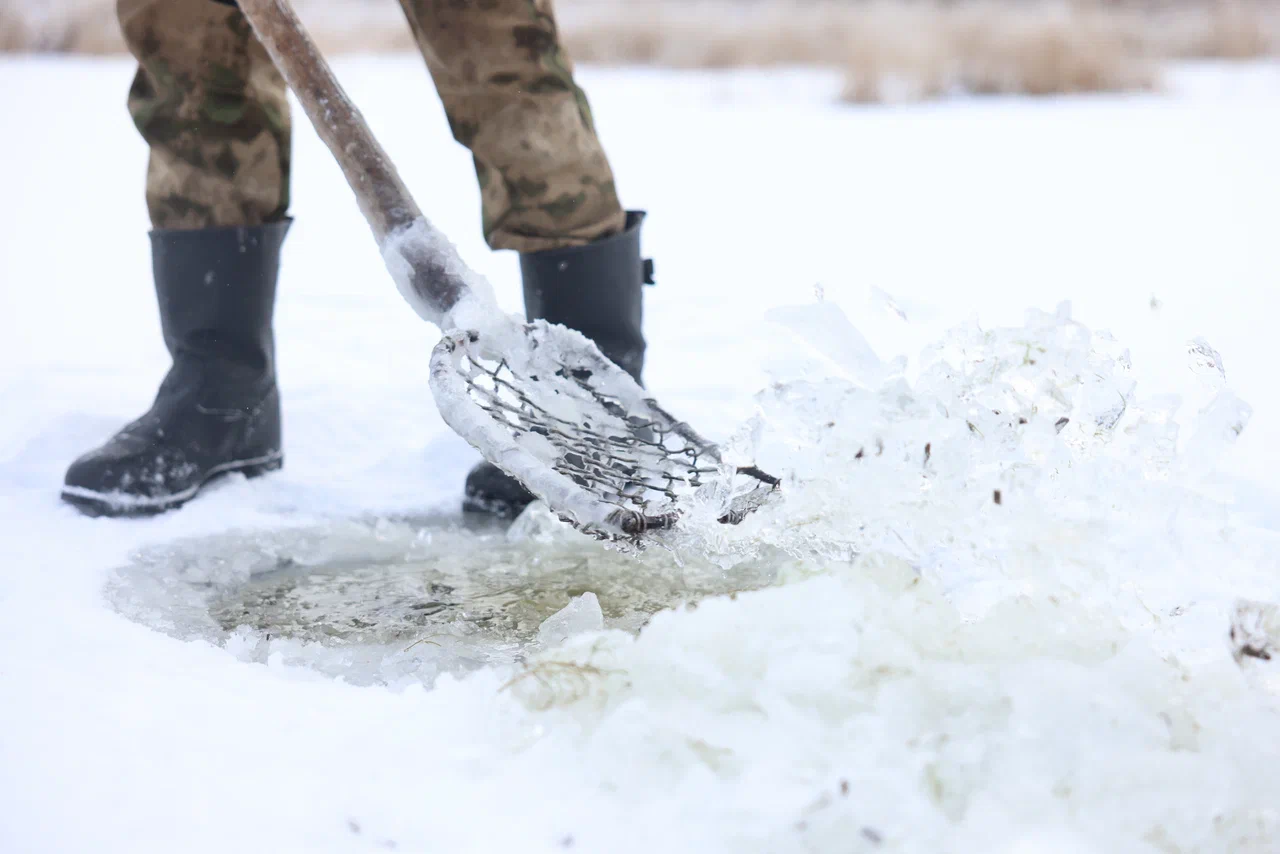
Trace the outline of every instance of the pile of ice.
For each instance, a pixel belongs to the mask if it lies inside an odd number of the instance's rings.
[[[760,395],[760,414],[736,441],[737,453],[785,476],[784,498],[736,528],[706,524],[682,546],[693,551],[709,539],[731,556],[773,552],[783,568],[781,585],[656,615],[640,634],[586,632],[535,658],[508,685],[542,733],[536,750],[581,763],[586,783],[663,814],[676,809],[692,839],[702,830],[728,850],[1058,851],[1181,852],[1280,851],[1280,663],[1266,659],[1280,621],[1261,601],[1280,593],[1280,561],[1274,535],[1234,524],[1230,506],[1208,494],[1206,476],[1248,420],[1249,408],[1229,391],[1217,355],[1202,341],[1188,347],[1196,383],[1184,397],[1143,397],[1132,382],[1127,353],[1113,340],[1058,313],[1031,312],[1023,328],[958,328],[925,352],[909,381],[905,362],[880,363],[833,306],[821,304],[781,315],[823,343],[823,371],[780,381]]]
[[[923,571],[946,575],[964,563],[988,580],[1018,560],[1016,550],[1060,537],[1064,526],[1111,524],[1128,531],[1193,525],[1199,534],[1226,526],[1225,506],[1203,499],[1203,481],[1248,422],[1252,410],[1227,387],[1220,357],[1203,341],[1191,344],[1192,365],[1201,378],[1185,395],[1140,396],[1130,373],[1129,354],[1114,339],[1072,320],[1066,303],[1052,314],[1031,310],[1023,327],[984,330],[976,322],[955,329],[926,349],[909,373],[905,358],[882,364],[834,304],[822,303],[775,313],[777,319],[803,333],[822,361],[800,365],[759,395],[759,414],[734,442],[737,457],[786,474],[781,508],[736,529],[719,527],[718,549],[748,550],[767,543],[797,555],[852,556],[872,549],[894,554]],[[972,560],[953,553],[971,545]]]
[[[504,636],[503,656],[479,655],[471,634],[440,636],[413,649],[338,648],[238,629],[225,647],[248,662],[298,664],[348,678],[353,666],[437,709],[473,709],[476,727],[455,734],[512,780],[549,778],[527,807],[613,828],[605,850],[979,852],[1274,852],[1280,849],[1280,659],[1280,545],[1274,532],[1249,528],[1211,488],[1215,462],[1245,426],[1250,409],[1228,389],[1220,359],[1204,341],[1189,345],[1191,382],[1180,398],[1141,395],[1122,346],[1059,312],[1031,314],[1020,328],[956,328],[915,361],[881,362],[832,304],[820,303],[777,315],[818,346],[760,394],[758,415],[731,441],[732,454],[784,477],[780,498],[735,527],[695,518],[680,541],[637,557],[610,552],[534,509],[503,538],[500,578],[554,585],[556,572],[572,573],[575,599],[550,617]],[[707,595],[623,628],[609,612],[664,579],[673,596],[699,579]],[[431,557],[437,571],[450,572],[428,545],[405,547],[395,527],[378,531],[381,545]],[[444,668],[425,697],[410,668]],[[486,569],[468,564],[455,574],[483,588]],[[481,664],[465,673],[442,664],[444,654]]]

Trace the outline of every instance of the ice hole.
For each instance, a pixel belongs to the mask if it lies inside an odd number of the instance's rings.
[[[580,607],[599,608],[603,629],[638,630],[656,611],[697,602],[700,598],[767,586],[774,577],[766,562],[746,562],[728,571],[706,562],[682,560],[659,548],[640,556],[619,554],[571,530],[536,506],[510,530],[464,523],[452,518],[407,518],[345,521],[294,529],[228,533],[151,547],[115,573],[106,593],[114,606],[129,618],[180,639],[209,641],[248,661],[299,665],[358,684],[394,684],[416,681],[430,685],[440,673],[462,673],[479,667],[518,663],[529,653],[590,624],[574,618]]]

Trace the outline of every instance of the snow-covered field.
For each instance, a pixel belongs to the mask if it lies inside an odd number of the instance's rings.
[[[1280,616],[1255,603],[1280,602],[1280,398],[1273,383],[1280,279],[1280,66],[1181,68],[1168,94],[1036,101],[968,100],[905,108],[836,106],[839,78],[815,73],[582,72],[627,204],[651,211],[644,238],[661,282],[648,293],[649,385],[672,410],[787,476],[784,499],[725,536],[723,557],[648,555],[635,564],[531,518],[506,535],[455,529],[461,479],[477,456],[442,426],[427,389],[426,357],[437,336],[398,296],[335,165],[298,114],[293,231],[286,248],[277,327],[288,448],[285,471],[255,482],[227,481],[179,513],[144,521],[85,520],[56,498],[64,465],[146,407],[166,366],[151,290],[142,189],[145,151],[125,112],[126,61],[0,60],[4,205],[0,241],[0,851],[551,851],[1274,852],[1280,849],[1280,662],[1232,652],[1280,645]],[[282,555],[318,562],[421,561],[489,592],[513,578],[540,591],[504,632],[468,635],[467,616],[433,626],[417,646],[377,635],[317,641],[315,632],[229,627],[203,596],[244,595]],[[345,59],[336,68],[428,212],[517,312],[516,260],[484,250],[470,158],[454,143],[417,59]],[[684,592],[725,594],[656,614],[638,635],[623,630]],[[1240,602],[1251,638],[1228,633]],[[570,593],[588,595],[538,630]],[[329,588],[310,601],[341,608]]]

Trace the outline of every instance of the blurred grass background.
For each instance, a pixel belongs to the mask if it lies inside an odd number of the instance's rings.
[[[558,0],[557,9],[563,37],[573,60],[580,63],[688,68],[807,66],[837,69],[845,75],[844,98],[854,102],[913,101],[961,93],[1045,94],[1152,89],[1159,86],[1161,68],[1170,61],[1194,59],[1248,60],[1280,53],[1280,0]],[[123,52],[113,0],[0,0],[0,52],[107,54]],[[411,37],[396,0],[294,0],[299,12],[322,46],[332,54],[414,50]]]

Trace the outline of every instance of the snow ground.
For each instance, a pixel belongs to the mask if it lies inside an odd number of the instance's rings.
[[[451,514],[473,453],[443,429],[426,388],[426,356],[436,337],[396,294],[337,169],[305,124],[296,133],[295,229],[287,246],[277,324],[287,439],[287,469],[260,482],[228,482],[176,515],[130,522],[82,519],[56,499],[64,465],[146,406],[166,365],[150,288],[142,188],[145,153],[123,108],[132,69],[124,61],[0,60],[6,195],[0,251],[4,418],[0,428],[0,851],[655,851],[1280,851],[1280,704],[1276,661],[1233,660],[1225,632],[1236,598],[1280,602],[1278,397],[1274,392],[1280,67],[1183,68],[1167,95],[955,102],[893,109],[836,107],[834,75],[583,71],[627,204],[651,210],[644,239],[661,281],[648,295],[649,383],[664,403],[713,436],[728,437],[759,410],[762,453],[788,470],[795,499],[736,534],[782,551],[821,546],[825,553],[778,559],[779,587],[660,614],[640,636],[589,633],[543,655],[541,672],[575,677],[516,680],[505,664],[426,684],[412,675],[369,686],[332,678],[335,666],[239,633],[224,646],[155,630],[112,608],[113,571],[140,549],[200,537],[236,543],[373,516]],[[470,160],[453,142],[416,58],[343,60],[337,70],[428,212],[492,282],[504,307],[519,309],[515,258],[484,250]],[[1046,383],[1077,376],[1057,405],[1074,419],[1060,434],[1036,419],[1024,431],[989,416],[990,404],[1031,382],[1028,399],[1045,402]],[[1239,441],[1227,443],[1236,407],[1207,355],[1187,352],[1198,336],[1220,354],[1230,388],[1253,409]],[[1170,452],[1159,393],[1184,396],[1182,455]],[[1075,319],[1129,347],[1130,372],[1115,347],[1052,315],[1065,299]],[[581,547],[549,534],[525,544],[531,562]],[[1132,379],[1138,391],[1114,431],[1081,426],[1101,422]],[[938,405],[982,403],[981,439]],[[799,417],[851,417],[850,431],[809,432]],[[890,453],[857,469],[852,452],[879,437]],[[906,354],[910,402],[884,365]],[[935,467],[927,477],[913,455],[931,438]],[[970,318],[1015,330],[992,336],[962,325]],[[944,339],[951,372],[921,349]],[[838,306],[879,358],[870,357],[831,306]],[[1032,367],[1015,354],[1041,345],[1047,362]],[[770,381],[809,381],[755,398]],[[810,359],[798,338],[829,354]]]

